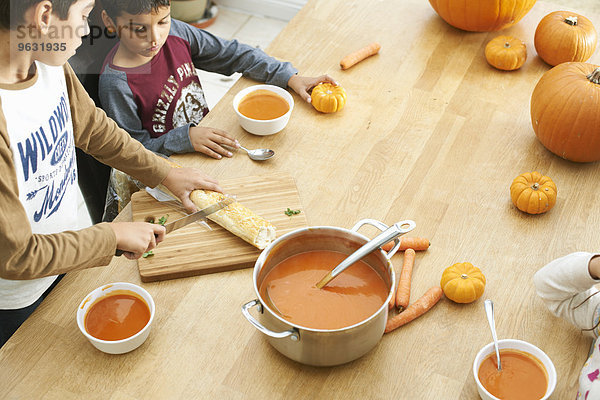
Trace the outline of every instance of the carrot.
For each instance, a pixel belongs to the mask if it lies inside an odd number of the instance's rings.
[[[399,327],[408,323],[422,315],[434,306],[442,298],[442,290],[438,285],[429,289],[425,294],[412,304],[404,311],[388,319],[385,330],[385,334]]]
[[[369,57],[378,53],[381,47],[380,43],[374,42],[358,50],[347,55],[340,61],[340,65],[343,70],[345,70],[351,67],[361,61]]]
[[[410,298],[411,280],[412,272],[416,255],[415,250],[408,248],[404,253],[404,260],[402,269],[396,294],[395,304],[399,311],[401,312],[408,307],[409,302]]]
[[[417,251],[426,250],[430,247],[430,242],[428,239],[420,237],[403,237],[399,239],[401,242],[400,246],[399,251],[404,251],[409,248]],[[395,243],[394,241],[391,241],[381,246],[382,250],[386,251],[386,252],[390,251],[393,247]]]

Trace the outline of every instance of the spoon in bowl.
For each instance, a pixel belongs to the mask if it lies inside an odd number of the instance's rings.
[[[497,336],[495,326],[494,312],[494,308],[492,300],[487,299],[484,303],[485,310],[488,321],[491,331],[494,342],[494,345],[497,358],[497,366],[499,372],[501,369],[501,364]]]
[[[239,145],[240,148],[247,152],[248,156],[253,160],[259,161],[263,161],[268,159],[274,156],[274,151],[270,149],[258,149],[250,150],[241,145]]]

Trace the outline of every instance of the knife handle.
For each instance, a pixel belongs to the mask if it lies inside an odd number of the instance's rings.
[[[115,253],[115,257],[116,255],[117,257],[122,255],[126,252],[120,249],[116,249]],[[154,234],[155,238],[155,241],[158,237],[158,235],[156,234]]]

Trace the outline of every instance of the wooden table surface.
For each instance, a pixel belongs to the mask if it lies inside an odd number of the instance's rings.
[[[182,164],[199,167],[219,179],[284,171],[295,177],[309,224],[349,227],[366,217],[392,223],[409,217],[418,223],[413,235],[431,239],[430,249],[417,255],[412,288],[413,300],[439,281],[444,267],[466,260],[481,268],[489,280],[482,300],[460,306],[444,298],[429,314],[385,336],[374,350],[352,363],[330,368],[315,368],[296,363],[279,354],[241,314],[240,305],[254,298],[251,269],[143,284],[156,300],[157,316],[148,340],[134,352],[114,357],[97,351],[78,330],[75,318],[77,306],[89,291],[104,284],[121,280],[141,284],[135,263],[119,257],[108,267],[68,274],[26,323],[0,351],[0,398],[111,398],[115,399],[182,398],[287,399],[291,398],[438,399],[474,399],[478,397],[471,369],[477,351],[492,340],[482,306],[484,297],[495,300],[498,337],[524,339],[543,349],[554,361],[559,377],[554,399],[575,398],[578,375],[590,344],[580,331],[550,314],[535,293],[531,276],[549,260],[577,250],[597,251],[600,247],[598,184],[600,164],[573,164],[546,151],[532,132],[529,111],[529,98],[539,77],[550,68],[535,55],[533,33],[541,17],[560,8],[540,1],[521,22],[503,32],[524,39],[530,56],[521,70],[508,73],[490,68],[484,58],[484,45],[499,33],[468,33],[452,28],[439,18],[425,0],[384,1],[312,0],[300,11],[267,50],[272,56],[293,62],[305,76],[332,75],[347,89],[348,103],[342,113],[321,115],[295,95],[296,105],[289,125],[279,134],[268,137],[251,136],[239,127],[230,104],[235,93],[253,82],[240,80],[210,113],[202,124],[228,130],[249,148],[268,147],[277,151],[274,159],[264,163],[251,162],[242,152],[220,162],[197,154],[173,157]],[[559,187],[556,207],[544,215],[532,216],[518,212],[509,199],[509,185],[518,174],[535,170],[551,176]],[[344,72],[337,65],[343,55],[376,39],[382,44],[381,53]],[[587,16],[600,28],[600,16],[574,10]],[[401,267],[402,256],[394,256],[396,269]],[[132,217],[129,207],[118,218]],[[598,50],[590,61],[600,65]]]

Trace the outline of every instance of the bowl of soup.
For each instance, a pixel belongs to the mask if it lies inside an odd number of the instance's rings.
[[[89,293],[80,304],[77,311],[77,324],[82,333],[97,349],[110,354],[122,354],[133,350],[142,345],[149,335],[155,312],[155,304],[150,294],[140,286],[124,282],[119,282],[101,286]]]
[[[271,135],[279,132],[284,129],[290,118],[294,105],[293,97],[288,91],[277,86],[264,84],[262,85],[254,85],[242,90],[236,94],[233,100],[233,107],[237,115],[240,124],[247,132],[257,135]]]
[[[388,227],[376,220],[361,220],[351,229],[329,226],[313,226],[295,230],[279,237],[262,251],[254,265],[253,282],[256,298],[242,306],[242,313],[254,327],[264,334],[268,342],[282,354],[299,363],[316,366],[332,366],[350,362],[366,354],[376,346],[383,335],[388,315],[388,306],[395,284],[395,274],[390,260],[395,251],[387,253],[380,249],[375,250],[345,270],[321,289],[315,288],[317,283],[340,262],[370,240],[356,230],[368,223],[383,230]]]
[[[489,343],[480,350],[475,358],[473,365],[473,373],[480,397],[485,400],[533,400],[548,399],[554,391],[557,380],[556,370],[551,360],[542,350],[530,343],[515,339],[504,339],[498,341],[502,369],[498,372],[494,343]]]

